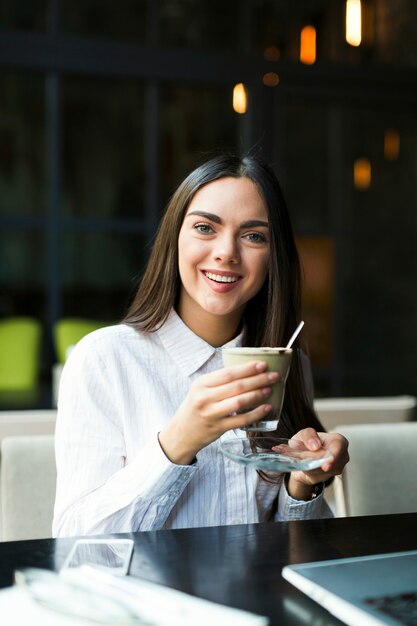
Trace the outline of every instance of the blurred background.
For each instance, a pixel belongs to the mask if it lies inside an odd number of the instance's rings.
[[[161,214],[175,187],[190,170],[220,148],[243,150],[255,148],[272,164],[282,184],[292,217],[304,271],[303,313],[318,397],[417,394],[417,37],[417,2],[412,0],[130,0],[0,0],[0,353],[0,379],[0,406],[10,407],[23,402],[23,394],[9,394],[12,365],[19,373],[28,368],[26,406],[47,408],[53,405],[53,368],[65,360],[65,345],[59,345],[62,320],[87,322],[85,328],[114,323],[124,316],[135,291]],[[27,339],[14,339],[8,323],[26,322]]]

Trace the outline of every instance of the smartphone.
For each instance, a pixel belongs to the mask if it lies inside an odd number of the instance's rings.
[[[128,572],[133,552],[134,543],[131,539],[81,539],[76,541],[64,562],[62,569],[69,568],[76,568],[84,565],[88,565],[117,576],[125,576]]]

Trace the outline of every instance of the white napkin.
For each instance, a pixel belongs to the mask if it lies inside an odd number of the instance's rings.
[[[91,626],[92,622],[73,618],[47,609],[36,603],[24,589],[15,586],[4,589],[0,591],[0,608],[1,622],[2,626],[81,626],[87,625]]]
[[[75,585],[100,599],[100,595],[127,608],[150,626],[213,626],[213,624],[227,624],[227,626],[267,626],[269,620],[265,617],[198,598],[182,592],[151,582],[131,577],[116,577],[89,567],[84,566],[73,570],[62,570],[56,579],[69,585]],[[1,626],[19,626],[26,623],[32,626],[70,626],[92,624],[92,622],[44,607],[31,597],[30,589],[23,586],[17,586],[0,591],[0,604]],[[42,587],[46,598],[54,597],[53,585]],[[112,618],[108,623],[114,625]],[[73,600],[76,601],[76,590]]]

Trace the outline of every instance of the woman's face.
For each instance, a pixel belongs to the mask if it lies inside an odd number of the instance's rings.
[[[269,236],[267,207],[255,184],[248,178],[237,178],[227,177],[207,184],[197,192],[189,206],[180,231],[178,242],[179,269],[181,284],[178,312],[185,323],[198,333],[196,326],[216,321],[229,322],[237,327],[247,303],[261,288],[267,276],[269,257]]]

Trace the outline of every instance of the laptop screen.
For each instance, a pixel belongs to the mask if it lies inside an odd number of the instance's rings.
[[[380,624],[417,626],[417,551],[376,555],[286,566],[282,573],[285,578],[340,619],[353,626],[364,626],[368,624]]]

